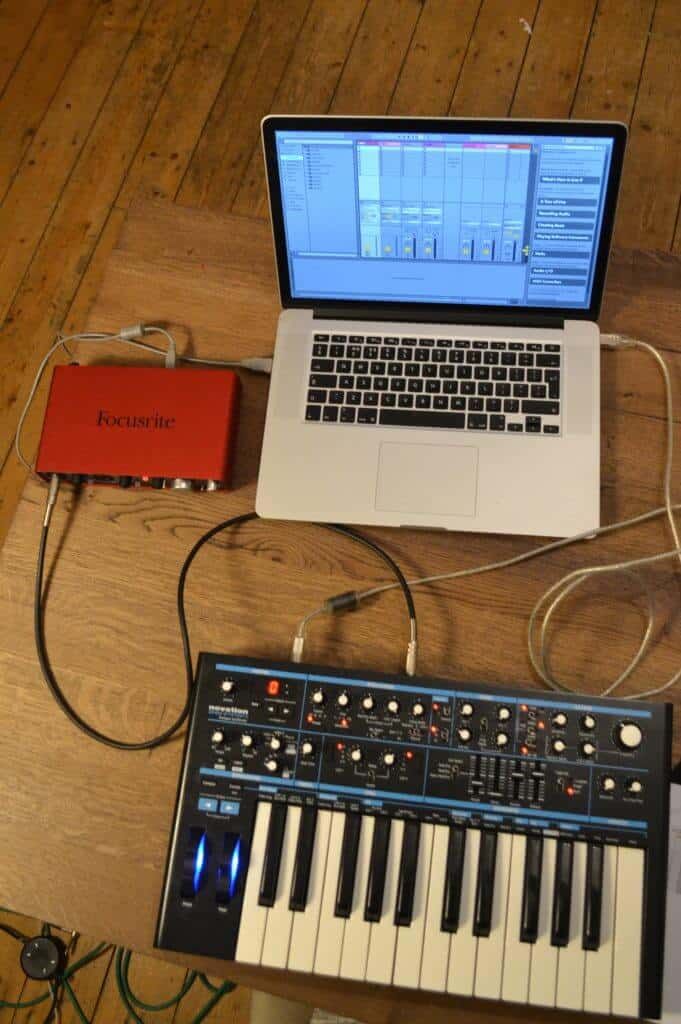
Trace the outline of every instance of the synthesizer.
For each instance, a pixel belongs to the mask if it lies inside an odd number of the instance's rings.
[[[671,704],[595,698],[419,677],[366,673],[205,653],[200,657],[156,935],[156,946],[249,964],[376,984],[606,1014],[659,1018],[661,1011],[672,713]]]

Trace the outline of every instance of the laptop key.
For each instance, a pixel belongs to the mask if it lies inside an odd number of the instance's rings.
[[[452,339],[437,339],[436,344],[438,348],[448,349],[452,347]]]
[[[532,398],[536,398],[541,399],[546,398],[547,392],[546,385],[542,384],[532,384],[530,388],[530,394]]]
[[[435,345],[435,340],[431,338],[419,338],[419,346],[430,348]]]
[[[537,369],[528,369],[526,374],[526,378],[528,382],[533,384],[540,383],[542,379],[542,371]]]
[[[477,380],[489,380],[490,375],[490,371],[489,367],[480,365],[482,366],[474,366],[474,378]]]
[[[509,380],[513,382],[520,382],[524,381],[525,377],[525,370],[521,368],[512,367],[509,371]]]
[[[476,387],[475,382],[471,381],[462,381],[460,385],[460,393],[463,395],[476,395]]]
[[[374,360],[378,359],[379,349],[376,345],[365,345],[363,353],[365,360]]]
[[[328,353],[328,345],[324,343],[313,343],[312,353],[314,357],[326,357]]]
[[[473,348],[481,350],[483,349],[487,349],[489,345],[488,341],[476,340],[473,343]]]
[[[501,341],[493,341],[491,344],[491,349],[500,351],[506,349],[506,342]]]
[[[308,405],[306,408],[306,415],[305,417],[307,421],[319,421],[321,418],[321,414],[322,408],[318,405]]]
[[[414,355],[414,359],[418,362],[425,362],[429,361],[429,356],[430,354],[428,349],[419,347],[415,350]]]
[[[357,410],[357,422],[361,424],[376,424],[378,417],[378,410],[374,408],[369,408],[363,407]]]
[[[506,381],[508,377],[508,369],[504,366],[495,366],[492,370],[492,379],[495,381]]]
[[[323,416],[322,418],[324,422],[338,422],[338,417],[339,411],[337,406],[325,406],[323,412]]]
[[[344,392],[340,390],[331,390],[329,394],[329,400],[330,404],[335,405],[342,405],[344,398]]]
[[[352,407],[344,406],[340,411],[340,423],[354,423],[356,418],[356,414],[357,410]]]
[[[546,434],[559,434],[559,426],[551,424],[545,424],[543,427],[543,432]]]
[[[471,343],[469,340],[461,339],[457,339],[455,342],[455,348],[466,349],[470,348]]]
[[[310,389],[307,396],[307,401],[312,404],[315,403],[322,404],[326,402],[327,394],[326,390]]]
[[[520,410],[520,404],[519,400],[515,399],[506,399],[503,406],[504,412],[512,414],[517,414]]]
[[[395,407],[397,404],[397,395],[392,392],[387,392],[381,395],[380,402],[381,407]]]
[[[350,391],[346,393],[346,405],[357,406],[361,404],[362,395],[361,391]]]
[[[387,377],[374,377],[373,384],[374,390],[379,391],[388,391],[389,381]]]
[[[534,355],[528,352],[524,352],[519,354],[518,359],[518,365],[521,366],[530,367],[534,366]]]
[[[511,395],[511,385],[508,383],[497,383],[495,387],[495,393],[497,397],[506,397]]]
[[[426,365],[422,365],[422,369],[421,376],[427,379],[436,377],[438,372],[438,368],[436,365],[428,364]]]
[[[454,380],[443,380],[443,392],[446,394],[453,395],[458,393],[458,382]]]
[[[390,385],[390,390],[394,392],[402,392],[406,390],[406,379],[402,377],[398,377],[391,380]]]
[[[556,368],[560,367],[560,356],[551,354],[538,354],[536,357],[536,366],[541,367]]]
[[[441,389],[441,382],[436,379],[434,380],[427,380],[425,385],[425,389],[427,394],[436,394],[440,393]]]
[[[383,346],[380,351],[380,359],[386,361],[394,360],[396,352],[395,348],[390,346]]]
[[[539,343],[528,343],[526,347],[528,351],[535,352],[542,350],[542,345]]]
[[[309,380],[310,387],[315,388],[336,388],[338,383],[336,375],[321,374],[311,373]]]
[[[334,359],[318,358],[313,358],[311,362],[311,372],[319,372],[321,373],[334,371]]]
[[[329,342],[329,335],[325,333],[314,333],[314,342]]]
[[[519,398],[527,398],[529,395],[529,386],[525,384],[514,384],[513,389],[513,396]]]
[[[460,364],[464,363],[465,359],[465,352],[455,349],[449,351],[448,360],[450,364]]]
[[[454,411],[465,411],[466,405],[466,399],[460,396],[456,396],[451,398],[450,403],[450,408]]]
[[[471,365],[476,364],[481,364],[482,360],[482,353],[479,351],[471,350],[466,353],[466,363]]]
[[[410,378],[407,384],[407,388],[410,393],[419,393],[423,391],[424,385],[422,379]]]
[[[403,366],[401,362],[389,361],[388,364],[387,371],[389,376],[401,376],[403,371]]]
[[[364,393],[363,398],[363,406],[377,406],[378,404],[379,397],[378,393],[369,391]]]
[[[505,366],[516,366],[517,360],[517,355],[513,352],[509,351],[501,354],[501,364]]]
[[[411,394],[400,394],[398,397],[398,408],[407,409],[412,409],[414,402],[414,396]]]
[[[560,352],[560,345],[556,344],[545,344],[544,348],[546,352]]]
[[[537,416],[527,416],[525,420],[525,428],[527,432],[540,432],[541,428],[541,419]]]
[[[488,417],[486,414],[474,413],[469,413],[467,419],[467,425],[468,429],[484,430],[487,429],[488,423]]]
[[[560,399],[560,385],[558,381],[552,381],[548,383],[548,399]]]
[[[447,396],[443,395],[436,395],[433,399],[433,408],[438,411],[447,410],[449,406],[449,400]]]
[[[360,374],[364,375],[368,374],[369,370],[369,364],[367,360],[356,360],[353,365],[353,372],[356,374]]]
[[[510,432],[523,432],[525,426],[520,422],[511,422],[507,424],[507,430]]]
[[[329,356],[336,358],[343,358],[345,355],[345,345],[337,344],[331,344],[329,351]]]
[[[431,361],[435,363],[441,363],[446,362],[447,358],[447,352],[442,349],[435,349],[431,354]]]
[[[420,367],[418,363],[410,363],[405,364],[404,372],[406,377],[418,377],[420,373]]]
[[[438,374],[441,379],[450,379],[454,377],[455,370],[453,365],[446,364],[442,364],[438,370]]]
[[[484,400],[477,397],[473,397],[468,399],[468,410],[472,412],[480,412],[484,411]]]
[[[362,355],[362,347],[359,345],[348,345],[346,350],[346,354],[347,358],[354,359],[360,359]]]
[[[478,381],[478,394],[485,397],[493,395],[494,386],[491,382],[487,381]]]
[[[383,425],[415,426],[462,429],[465,425],[465,415],[461,413],[410,410],[401,410],[381,410],[379,423]]]
[[[396,336],[386,336],[383,338],[383,342],[385,345],[394,346],[398,345],[400,339]]]
[[[355,383],[356,389],[361,390],[367,390],[371,388],[371,378],[368,376],[358,376]]]
[[[397,351],[397,357],[400,361],[405,362],[411,362],[413,358],[413,349],[404,347],[400,347]]]
[[[346,342],[348,337],[344,334],[332,334],[331,339],[334,342]]]
[[[423,394],[416,395],[415,406],[418,409],[430,409],[431,405],[431,396]]]
[[[520,342],[509,342],[509,349],[512,351],[522,351],[524,348],[524,343]]]
[[[472,377],[472,366],[462,365],[457,368],[457,378],[460,380],[470,380]]]
[[[502,404],[501,400],[496,398],[488,398],[486,401],[485,410],[490,413],[494,412],[495,413],[501,412]]]
[[[384,375],[386,370],[386,365],[384,361],[372,361],[371,364],[370,371],[372,375]]]
[[[354,385],[354,376],[346,375],[342,375],[339,379],[339,387],[345,390],[349,390],[353,389]]]
[[[526,400],[522,402],[522,412],[527,414],[538,415],[558,415],[560,411],[559,402]]]
[[[349,336],[349,341],[352,343],[359,344],[363,343],[365,339],[363,335],[353,334]]]
[[[496,414],[490,416],[490,430],[504,431],[506,422],[505,416]]]
[[[500,357],[498,352],[493,350],[494,351],[488,351],[484,353],[484,362],[486,365],[495,366],[499,364]]]

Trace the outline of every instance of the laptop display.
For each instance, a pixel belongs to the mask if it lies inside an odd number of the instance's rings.
[[[318,128],[303,121],[290,128],[271,119],[276,195],[272,214],[280,213],[283,231],[279,246],[292,302],[321,300],[368,304],[435,304],[587,311],[599,303],[612,218],[621,159],[613,159],[619,126],[603,125],[603,134],[592,134],[597,126],[562,124],[557,132],[519,130],[509,121],[500,130],[478,131],[479,122],[467,130],[423,131],[373,126],[365,130],[343,130],[343,125]]]

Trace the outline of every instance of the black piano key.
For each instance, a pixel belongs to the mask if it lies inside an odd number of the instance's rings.
[[[361,824],[361,817],[359,813],[352,812],[346,815],[342,844],[339,875],[336,893],[335,916],[344,918],[348,918],[352,910],[352,906]]]
[[[560,947],[567,946],[569,939],[573,858],[573,842],[568,839],[559,839],[557,844],[553,899],[551,934],[551,944]]]
[[[380,921],[382,912],[391,824],[390,819],[386,817],[376,817],[374,827],[370,860],[364,917],[364,921],[375,922]]]
[[[449,831],[447,855],[445,874],[441,927],[442,931],[452,933],[457,932],[459,920],[462,882],[467,831],[465,827],[457,825],[451,825]]]
[[[587,853],[587,863],[584,912],[583,919],[583,934],[582,945],[583,949],[593,951],[598,950],[600,943],[604,852],[602,844],[590,842]]]
[[[478,937],[489,937],[491,930],[497,845],[497,832],[489,830],[482,830],[481,835],[476,890],[473,934]]]
[[[406,821],[404,826],[394,922],[396,926],[407,926],[411,924],[413,909],[415,884],[418,860],[420,833],[420,821]]]
[[[536,942],[538,937],[538,927],[540,892],[543,852],[543,841],[541,836],[527,836],[524,871],[522,905],[521,916],[520,941],[531,943]]]
[[[317,809],[315,805],[307,805],[302,808],[290,894],[289,909],[293,911],[304,911],[306,907],[317,819]]]
[[[285,829],[287,813],[287,805],[280,802],[274,802],[272,806],[268,829],[264,860],[261,878],[258,903],[262,906],[273,907],[276,898],[282,847]]]

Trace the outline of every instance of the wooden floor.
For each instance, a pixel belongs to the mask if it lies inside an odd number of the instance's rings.
[[[618,119],[630,124],[630,141],[615,235],[619,245],[681,252],[681,5],[678,0],[225,0],[0,0],[0,543],[13,512],[24,477],[11,451],[16,422],[37,363],[58,330],[79,330],[131,199],[140,194],[260,218],[267,215],[258,131],[260,118],[269,111],[598,118]],[[83,999],[98,1024],[122,1021],[106,957],[82,976]],[[140,988],[150,1000],[175,988],[183,974],[178,969],[139,960]],[[22,983],[10,941],[0,936],[0,999],[18,995]],[[230,1022],[244,1019],[244,996],[224,1002],[219,1017]],[[27,433],[28,450],[35,446],[40,415],[38,408]],[[192,1016],[194,994],[175,1020]],[[38,1008],[17,1018],[40,1020]]]

